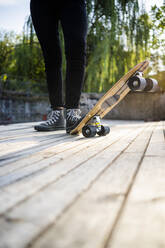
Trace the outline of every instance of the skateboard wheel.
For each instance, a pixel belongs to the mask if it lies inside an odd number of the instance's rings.
[[[128,82],[128,85],[131,90],[136,91],[143,91],[145,88],[147,84],[146,81],[146,79],[142,77],[138,76],[134,76],[130,78]]]
[[[103,136],[107,135],[110,131],[110,130],[109,126],[105,126],[101,125],[101,130],[97,133],[99,136]]]
[[[147,85],[144,90],[145,91],[151,92],[155,92],[159,90],[159,88],[158,81],[156,79],[150,78],[146,78]]]
[[[82,129],[82,132],[83,136],[88,137],[86,138],[90,137],[94,137],[96,134],[96,127],[91,125],[86,125],[88,126],[84,126]]]

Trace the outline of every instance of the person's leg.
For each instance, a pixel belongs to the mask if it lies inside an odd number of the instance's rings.
[[[34,27],[42,49],[45,63],[45,68],[47,79],[49,98],[52,110],[50,115],[47,121],[35,126],[34,125],[34,129],[38,131],[53,131],[61,129],[65,129],[65,125],[63,108],[62,91],[62,74],[61,70],[62,64],[62,58],[60,46],[58,29],[59,15],[58,9],[54,7],[54,2],[47,0],[48,1],[42,0],[31,0],[30,6],[31,8],[31,14]]]
[[[68,109],[75,109],[79,107],[79,103],[84,79],[84,75],[86,59],[86,44],[87,26],[87,22],[86,7],[85,0],[68,0],[63,5],[60,17],[61,22],[63,30],[65,43],[65,49],[67,65],[66,74],[66,98],[65,107]]]
[[[54,2],[50,1],[40,0],[31,0],[30,6],[32,19],[34,27],[42,49],[45,63],[45,68],[48,88],[49,98],[52,109],[55,109],[59,107],[63,107],[62,92],[62,58],[60,44],[59,40],[58,25],[59,19],[58,2],[56,9]]]

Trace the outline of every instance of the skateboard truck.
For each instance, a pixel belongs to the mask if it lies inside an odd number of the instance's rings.
[[[110,132],[110,128],[107,126],[105,126],[101,125],[101,123],[100,116],[96,115],[94,116],[93,116],[87,124],[88,125],[86,125],[82,128],[82,132],[83,136],[88,137],[94,137],[97,133],[100,136],[104,136],[108,134]]]

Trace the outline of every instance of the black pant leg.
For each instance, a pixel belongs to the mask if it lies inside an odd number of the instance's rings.
[[[51,104],[51,107],[54,108],[63,106],[62,91],[62,58],[59,37],[58,29],[59,17],[58,2],[56,8],[54,1],[44,0],[31,0],[30,6],[32,19],[34,27],[42,49],[45,63],[45,68],[49,95],[49,99]]]
[[[86,46],[87,24],[87,20],[85,0],[69,0],[64,2],[61,12],[60,18],[63,30],[65,43],[65,49],[67,65],[66,74],[66,102],[65,104],[66,108],[78,108],[82,89],[83,85],[85,68],[86,58]]]

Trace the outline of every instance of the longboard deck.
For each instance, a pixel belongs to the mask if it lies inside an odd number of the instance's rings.
[[[98,102],[96,104],[85,116],[81,121],[76,128],[71,131],[71,134],[74,134],[81,133],[82,128],[87,124],[92,117],[96,115],[100,116],[100,118],[102,118],[116,106],[131,90],[128,86],[127,83],[130,78],[137,72],[141,72],[145,71],[149,64],[149,62],[148,61],[144,61],[138,64],[134,67],[117,82],[116,82],[111,89],[106,92],[104,96],[102,96]]]

